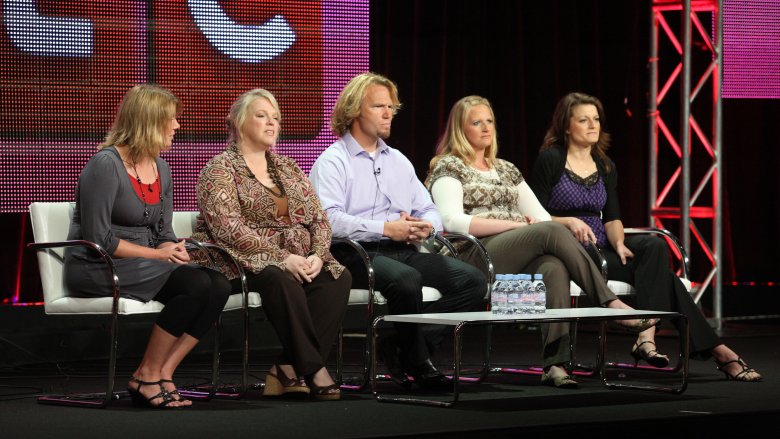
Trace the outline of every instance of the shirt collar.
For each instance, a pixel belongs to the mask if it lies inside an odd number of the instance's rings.
[[[353,157],[358,155],[362,152],[369,156],[369,153],[363,149],[363,148],[354,138],[348,131],[342,138],[349,153]],[[384,141],[383,139],[379,138],[377,142],[377,151],[380,153],[388,153],[389,147]]]

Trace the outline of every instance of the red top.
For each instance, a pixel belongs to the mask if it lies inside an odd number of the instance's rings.
[[[158,177],[153,184],[139,183],[136,177],[128,173],[128,177],[130,178],[132,185],[138,197],[147,204],[156,204],[160,202],[161,185]]]

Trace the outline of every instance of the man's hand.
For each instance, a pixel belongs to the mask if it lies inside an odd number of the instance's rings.
[[[384,228],[383,235],[395,241],[404,241],[410,243],[425,240],[429,235],[433,225],[429,222],[420,220],[419,218],[413,217],[402,211],[400,218],[396,220],[384,223]]]

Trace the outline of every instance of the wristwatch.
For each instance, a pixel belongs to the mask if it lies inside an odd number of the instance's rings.
[[[432,227],[428,236],[426,239],[429,240],[433,238],[436,234],[437,233],[435,228],[433,227]]]

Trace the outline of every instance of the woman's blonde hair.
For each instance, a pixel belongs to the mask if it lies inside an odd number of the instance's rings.
[[[432,172],[439,159],[446,155],[452,155],[458,157],[467,164],[472,164],[476,157],[476,153],[466,137],[464,130],[465,124],[469,123],[467,119],[471,109],[479,105],[483,105],[487,107],[495,123],[495,118],[491,104],[487,99],[476,95],[471,95],[458,100],[453,106],[450,112],[445,129],[437,145],[436,154],[430,163],[429,172]],[[498,147],[497,136],[494,131],[492,142],[485,152],[486,163],[490,166],[494,166]]]
[[[128,158],[134,162],[144,158],[154,158],[158,156],[165,146],[165,128],[180,112],[180,101],[173,93],[159,86],[151,84],[143,84],[132,87],[125,95],[121,103],[112,126],[99,150],[109,146],[126,146],[128,150]]]
[[[270,102],[274,109],[278,114],[281,123],[281,112],[278,102],[270,91],[260,88],[256,88],[246,92],[237,98],[231,106],[226,122],[228,130],[228,144],[237,144],[241,137],[241,128],[245,121],[247,116],[249,106],[257,99],[266,99]]]
[[[342,91],[335,105],[331,115],[331,128],[335,136],[341,137],[348,132],[353,122],[359,115],[362,102],[366,95],[368,87],[372,85],[378,85],[385,86],[389,91],[394,108],[393,115],[402,107],[398,97],[398,92],[396,84],[389,79],[381,75],[371,72],[367,72],[352,78]]]

